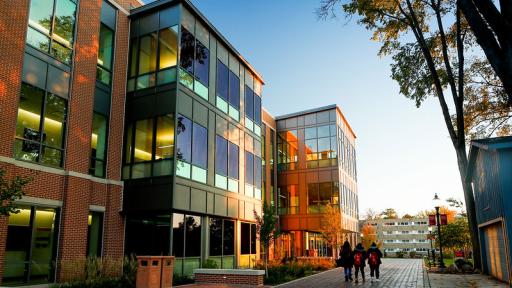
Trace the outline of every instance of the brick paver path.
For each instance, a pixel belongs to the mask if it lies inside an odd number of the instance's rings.
[[[403,287],[410,288],[423,287],[423,264],[421,259],[391,259],[383,259],[383,263],[380,268],[380,282],[375,282],[371,283],[369,275],[370,273],[368,265],[365,269],[366,282],[355,283],[351,281],[347,282],[344,279],[343,268],[338,268],[321,273],[308,277],[289,282],[278,286],[280,288],[319,288],[362,287]]]

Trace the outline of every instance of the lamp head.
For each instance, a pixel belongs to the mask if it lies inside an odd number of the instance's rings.
[[[433,203],[435,208],[438,209],[440,206],[441,199],[438,197],[437,193],[435,193],[435,197],[433,199]]]

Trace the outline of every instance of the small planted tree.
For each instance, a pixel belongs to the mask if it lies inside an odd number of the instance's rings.
[[[16,176],[12,179],[6,179],[6,172],[4,169],[0,169],[0,199],[1,203],[0,208],[0,215],[4,216],[8,216],[12,213],[17,214],[19,211],[14,202],[16,200],[21,199],[24,194],[23,187],[28,184],[32,180],[27,177]]]
[[[322,218],[321,229],[321,233],[324,239],[328,245],[332,247],[332,254],[336,256],[337,248],[340,247],[343,243],[342,214],[341,210],[336,206],[330,204],[325,205],[324,217]]]
[[[366,250],[369,249],[372,243],[378,243],[377,238],[377,233],[376,228],[368,224],[365,224],[361,229],[362,238],[361,241],[363,246]]]
[[[263,204],[263,216],[258,215],[257,211],[253,211],[257,222],[257,233],[261,244],[264,250],[264,261],[266,277],[268,277],[268,257],[269,248],[274,242],[276,238],[280,235],[280,231],[278,225],[278,218],[276,214],[276,210],[274,206],[268,205],[266,201]]]

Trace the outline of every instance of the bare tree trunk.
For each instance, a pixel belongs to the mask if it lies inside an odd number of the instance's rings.
[[[459,170],[465,198],[466,208],[467,215],[473,249],[473,259],[475,268],[481,270],[481,260],[480,245],[478,233],[478,229],[476,215],[475,203],[473,194],[473,190],[470,182],[466,180],[466,174],[468,166],[468,161],[465,146],[460,146],[455,148],[456,150]]]

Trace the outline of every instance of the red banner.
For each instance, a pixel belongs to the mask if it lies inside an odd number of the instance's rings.
[[[429,219],[429,226],[435,226],[436,224],[436,216],[434,215],[428,215]]]
[[[440,214],[440,219],[441,225],[447,225],[447,215],[445,214]]]

